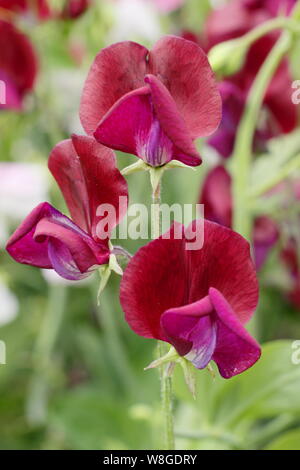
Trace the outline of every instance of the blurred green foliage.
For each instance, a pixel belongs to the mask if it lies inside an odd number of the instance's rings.
[[[118,293],[119,279],[114,275],[101,300],[100,309],[96,304],[96,293],[99,281],[96,275],[91,281],[79,287],[47,282],[38,269],[15,264],[2,249],[0,259],[0,274],[21,303],[17,320],[0,329],[0,339],[7,343],[7,365],[0,365],[0,449],[152,449],[161,447],[161,421],[158,372],[153,370],[144,373],[143,369],[155,356],[155,342],[136,336],[126,324],[119,304]],[[175,425],[178,449],[300,449],[300,366],[292,363],[292,340],[266,343],[262,358],[252,369],[228,382],[205,371],[198,372],[198,393],[195,401],[190,397],[179,370],[175,374],[174,399]],[[113,20],[110,8],[105,2],[95,2],[95,6],[75,22],[50,21],[30,27],[26,22],[19,24],[31,37],[40,57],[40,72],[35,92],[27,98],[26,112],[19,114],[5,112],[0,114],[0,160],[6,161],[47,163],[47,156],[54,145],[77,128],[74,122],[79,105],[80,91],[89,66],[98,50],[105,45]],[[285,338],[300,338],[300,313],[292,308],[274,281],[279,267],[275,252],[261,274],[261,299],[257,317],[258,334],[262,342]],[[205,165],[193,171],[177,169],[166,172],[163,185],[163,202],[186,203],[197,202],[201,182],[210,165]],[[209,1],[192,0],[179,12],[160,20],[164,31],[173,33],[180,29],[200,29],[209,8]],[[150,202],[150,185],[147,175],[138,173],[128,177],[131,202]],[[266,158],[273,159],[273,172],[291,156],[287,153],[296,142],[279,142]],[[65,210],[60,194],[49,175],[52,202],[59,208]],[[262,183],[255,175],[266,175],[263,158],[253,170],[256,184]],[[134,161],[133,157],[119,155],[120,168]],[[133,253],[142,242],[128,241],[123,245]],[[84,51],[83,60],[73,59],[75,49]]]

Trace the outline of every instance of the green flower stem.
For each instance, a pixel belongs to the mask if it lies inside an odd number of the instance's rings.
[[[27,403],[26,404],[26,411],[27,417],[30,423],[36,425],[40,425],[45,423],[47,416],[47,406],[49,391],[51,385],[54,368],[52,361],[53,352],[56,344],[63,320],[64,316],[67,299],[67,289],[64,285],[51,284],[49,287],[48,302],[44,317],[35,346],[33,359],[34,363],[33,367],[34,371],[29,386]]]
[[[116,372],[120,381],[127,392],[133,396],[136,396],[137,392],[137,385],[133,371],[129,363],[126,351],[125,350],[116,321],[115,315],[112,315],[111,306],[111,300],[113,297],[113,290],[109,283],[101,296],[96,312],[97,317],[103,331],[103,340],[110,356]],[[98,281],[93,286],[93,295],[98,288]]]
[[[260,110],[267,87],[283,57],[288,51],[291,46],[292,40],[291,32],[285,31],[272,49],[260,70],[252,86],[243,116],[238,129],[232,161],[233,191],[234,209],[233,224],[234,230],[238,232],[247,239],[251,239],[252,225],[252,218],[250,213],[249,194],[249,177],[252,153],[252,145]]]
[[[175,446],[172,401],[172,378],[167,374],[165,365],[161,365],[159,369],[161,388],[161,396],[164,425],[164,449],[169,450],[173,450]],[[153,188],[152,197],[151,223],[152,231],[152,238],[158,238],[161,234],[161,215],[160,211],[161,197],[161,184],[160,182]],[[162,357],[166,354],[165,348],[165,344],[159,340],[158,345],[158,356]]]
[[[280,29],[285,29],[295,33],[300,33],[300,26],[298,22],[293,18],[284,17],[284,16],[282,17],[278,17],[265,22],[249,32],[242,37],[241,40],[244,45],[251,46],[251,44],[263,36],[275,30]],[[237,39],[238,42],[241,39]]]

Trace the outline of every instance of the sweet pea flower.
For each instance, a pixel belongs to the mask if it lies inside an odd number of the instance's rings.
[[[63,18],[76,19],[83,15],[90,5],[90,0],[67,0],[67,1],[63,10],[62,15]]]
[[[0,46],[1,50],[0,61],[0,79],[3,85],[3,95],[0,104],[0,109],[14,109],[19,110],[22,106],[22,101],[26,93],[33,88],[37,72],[37,60],[35,52],[29,40],[24,34],[20,32],[11,24],[5,21],[0,20]]]
[[[118,223],[125,214],[127,208],[120,204],[120,196],[128,197],[127,183],[115,165],[115,157],[112,151],[100,145],[91,137],[73,135],[72,139],[61,142],[53,149],[49,159],[49,167],[61,190],[72,218],[68,218],[48,203],[42,203],[33,210],[15,232],[9,240],[6,247],[9,254],[18,262],[42,268],[53,269],[62,277],[69,280],[78,280],[87,276],[95,269],[102,265],[108,264],[110,257],[109,236],[114,224],[110,222],[109,230],[100,232],[98,224],[105,216],[97,210],[103,204],[109,204],[116,209],[114,223]]]
[[[197,369],[204,369],[212,359],[217,364],[220,374],[225,378],[229,378],[244,371],[253,365],[260,357],[260,347],[244,328],[244,324],[251,318],[258,301],[258,285],[248,243],[243,237],[229,229],[209,221],[204,220],[204,246],[200,249],[187,251],[186,246],[187,240],[191,238],[182,225],[179,239],[178,226],[174,225],[168,233],[141,248],[131,260],[126,269],[122,280],[120,297],[126,320],[135,333],[147,338],[153,338],[170,343],[180,355],[192,362]],[[188,232],[197,230],[199,221],[194,221],[189,227]]]
[[[218,126],[221,116],[221,99],[210,67],[206,55],[198,45],[178,37],[168,36],[158,41],[151,51],[136,43],[127,41],[115,44],[104,49],[98,54],[92,66],[85,84],[80,108],[81,122],[87,134],[94,135],[97,141],[113,149],[136,155],[150,165],[154,167],[163,165],[174,159],[195,167],[202,162],[194,143],[195,138],[211,135]]]
[[[227,80],[219,83],[219,89],[222,99],[223,110],[221,123],[217,131],[208,139],[207,144],[215,149],[221,157],[226,158],[230,157],[233,152],[237,129],[245,108],[247,98],[247,94],[235,84]],[[253,152],[259,152],[266,150],[266,142],[272,137],[277,134],[277,127],[269,117],[261,122],[258,128],[256,129],[253,144]]]
[[[219,129],[214,135],[210,143],[222,156],[226,157],[232,153],[232,144],[228,145],[236,131],[240,116],[244,108],[249,91],[259,70],[278,38],[278,31],[266,35],[255,42],[249,49],[242,69],[237,73],[227,78],[222,91],[226,94],[223,110],[223,118]],[[206,23],[205,32],[206,47],[209,51],[215,45],[227,40],[239,38],[260,24],[276,15],[273,9],[269,8],[269,2],[240,0],[233,0],[224,6],[212,12]],[[263,129],[258,129],[254,146],[254,150],[264,148],[265,143],[268,139],[283,133],[288,133],[295,129],[298,119],[297,110],[291,99],[291,92],[292,78],[287,59],[284,59],[279,66],[266,92],[264,99],[264,108],[267,112]],[[285,12],[286,1],[271,2],[280,5],[280,11]],[[228,83],[232,83],[232,88],[229,94]],[[226,144],[220,148],[222,139]]]
[[[204,214],[206,218],[214,222],[222,225],[226,227],[232,227],[232,213],[233,199],[231,189],[231,177],[223,165],[218,165],[207,174],[202,187],[199,199],[199,203],[204,205]],[[253,239],[255,265],[257,270],[261,269],[267,258],[270,251],[278,240],[279,232],[277,225],[273,220],[266,216],[259,216],[254,220]]]

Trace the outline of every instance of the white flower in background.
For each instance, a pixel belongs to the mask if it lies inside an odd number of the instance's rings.
[[[0,162],[0,246],[5,245],[9,235],[10,225],[16,224],[25,218],[32,209],[41,202],[46,201],[48,194],[48,177],[44,165],[20,163]]]
[[[109,43],[126,40],[140,40],[155,41],[161,36],[161,30],[158,10],[156,9],[152,0],[119,0],[114,2],[114,25],[109,35],[108,42]]]
[[[72,68],[62,68],[60,69],[56,69],[54,73],[51,73],[49,77],[51,90],[51,106],[55,111],[57,120],[61,123],[67,133],[70,134],[74,133],[81,134],[83,133],[83,129],[81,125],[78,112],[83,85],[87,73],[81,70],[76,70]]]
[[[14,295],[0,279],[0,327],[14,320],[18,314],[19,304],[17,299]]]

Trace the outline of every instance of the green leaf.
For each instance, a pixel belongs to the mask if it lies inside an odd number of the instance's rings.
[[[278,175],[286,165],[290,163],[294,157],[298,155],[300,151],[300,131],[299,130],[281,137],[270,140],[268,144],[268,153],[260,156],[254,161],[250,177],[250,183],[251,193],[255,193],[269,181]]]
[[[293,341],[281,340],[268,343],[262,348],[262,357],[252,368],[237,376],[228,380],[222,379],[217,371],[215,381],[210,377],[207,371],[197,371],[197,414],[193,420],[199,424],[192,429],[203,430],[200,426],[207,426],[211,429],[231,430],[238,429],[238,434],[246,436],[249,430],[255,423],[262,419],[271,418],[284,413],[292,413],[295,417],[300,415],[300,402],[299,398],[300,382],[300,365],[293,364],[292,359],[293,352],[292,345]],[[183,379],[176,370],[174,385],[174,390],[179,399],[192,402],[185,389]]]
[[[267,450],[300,450],[300,429],[294,429],[296,430],[289,431],[277,438],[270,444],[264,449]]]

